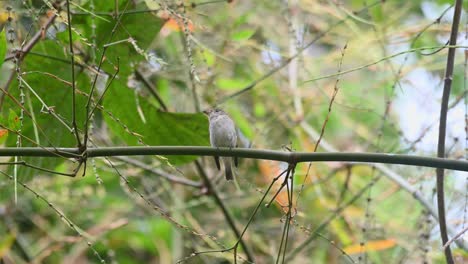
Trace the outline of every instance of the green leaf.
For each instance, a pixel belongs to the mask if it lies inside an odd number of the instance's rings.
[[[255,113],[256,116],[260,117],[264,117],[266,114],[266,110],[264,104],[260,102],[257,102],[255,105],[254,109]]]
[[[384,13],[382,5],[379,5],[374,8],[370,9],[370,12],[373,18],[373,21],[378,22],[382,22],[385,17],[384,18]]]
[[[118,82],[121,80],[115,80],[106,97],[104,104],[105,108],[111,112],[113,116],[118,117],[119,121],[104,113],[104,117],[109,127],[115,135],[129,145],[139,145],[138,136],[132,133],[140,135],[143,142],[149,145],[177,145],[186,146],[190,145],[201,146],[208,146],[209,142],[208,121],[205,115],[201,114],[160,112],[149,102],[144,98],[137,95],[130,89]],[[186,163],[198,158],[191,156],[173,156],[168,157],[170,162],[176,164]],[[128,131],[123,127],[128,127]]]
[[[238,79],[231,79],[223,78],[219,78],[216,80],[216,84],[218,88],[225,90],[235,90],[243,88],[249,84],[250,82],[246,80]]]
[[[5,256],[5,255],[7,252],[11,252],[11,249],[15,241],[16,237],[14,234],[10,233],[6,235],[0,240],[0,256]]]
[[[431,47],[438,46],[440,45],[435,34],[427,33],[426,34],[422,34],[417,40],[412,43],[412,47],[410,48],[414,48]],[[435,51],[436,49],[432,50],[427,50],[420,52],[416,52],[415,55],[421,58],[423,55],[420,54],[423,53],[429,53]]]
[[[108,73],[114,73],[117,65],[117,58],[122,59],[119,65],[119,78],[126,79],[134,70],[136,65],[145,60],[145,53],[160,30],[164,21],[156,16],[152,13],[143,13],[136,15],[124,15],[119,20],[119,27],[115,28],[115,22],[109,22],[98,19],[94,19],[90,16],[77,17],[74,27],[79,27],[83,36],[88,37],[95,33],[97,49],[91,46],[87,45],[88,52],[93,49],[99,59],[104,45],[117,42],[119,44],[114,44],[108,47],[105,54],[105,62],[102,66],[102,70]],[[107,1],[94,1],[95,8],[94,13],[107,12],[113,12],[114,5],[110,6]],[[128,7],[126,1],[120,3],[119,10],[126,10]],[[134,8],[139,9],[147,9],[146,5],[143,2]],[[129,38],[130,35],[135,42],[135,46],[128,41],[118,42]],[[92,32],[91,23],[96,23],[96,33]],[[142,52],[137,52],[136,47],[139,48]],[[84,7],[90,9],[89,5]],[[110,38],[111,34],[114,37]],[[91,41],[89,37],[88,41]]]
[[[255,30],[251,29],[244,29],[246,30],[241,30],[236,32],[231,35],[231,39],[234,41],[238,41],[238,42],[247,40],[251,38],[255,32]]]
[[[6,140],[8,136],[8,130],[0,128],[0,145],[2,145]]]
[[[233,24],[233,28],[236,28],[247,23],[249,17],[251,13],[252,12],[247,12],[241,15],[235,20]]]
[[[37,73],[23,74],[25,84],[23,87],[24,93],[29,94],[31,101],[31,109],[27,110],[35,113],[36,122],[34,124],[26,114],[25,121],[21,129],[21,133],[26,137],[35,141],[36,137],[34,125],[38,128],[38,132],[39,142],[44,146],[69,147],[75,147],[77,143],[73,135],[65,125],[50,114],[40,111],[44,108],[41,101],[43,101],[65,120],[65,124],[70,124],[72,113],[71,103],[72,97],[72,91],[71,87],[56,79],[47,75]],[[32,72],[36,71],[45,72],[64,80],[71,80],[71,69],[70,65],[57,60],[47,59],[37,56],[27,56],[24,61],[22,70],[26,72]],[[69,61],[69,57],[62,51],[64,50],[57,42],[48,40],[37,42],[32,51],[47,54],[52,54],[59,60]],[[7,123],[10,128],[15,130],[19,128],[19,120],[18,115],[22,109],[16,103],[9,99],[5,101],[4,109],[12,109],[6,118],[8,118]],[[56,166],[65,161],[65,159],[29,157],[23,158],[27,162],[46,169],[55,170]],[[79,129],[82,129],[86,112],[85,107],[77,107],[75,116]],[[33,174],[37,174],[37,170],[25,167],[21,167],[21,176],[24,179]],[[20,98],[20,93],[16,77],[11,86],[17,89],[11,89],[11,95],[16,98]],[[85,92],[89,92],[89,80],[83,73],[77,79],[86,79],[87,85],[79,85],[79,89]],[[76,95],[76,106],[86,105],[86,98],[81,95]],[[16,136],[9,136],[6,142],[6,146],[16,146]],[[24,147],[33,146],[37,144],[28,140],[23,140],[22,144]],[[29,86],[34,90],[34,94],[29,90]],[[41,102],[36,96],[40,96]]]
[[[2,30],[0,33],[0,69],[2,65],[3,64],[7,49],[6,33],[4,32],[7,30]]]
[[[8,125],[10,129],[14,130],[18,130],[20,127],[20,123],[19,116],[10,108],[9,110]]]
[[[69,34],[68,27],[67,27],[64,22],[63,24],[60,24],[60,27],[55,27],[58,29],[54,29],[56,35],[55,36],[57,40],[61,41],[61,44],[62,42],[64,46],[69,45]],[[77,43],[79,41],[83,39],[84,38],[77,33],[77,32],[72,30],[72,35],[73,43]],[[85,40],[88,41],[90,40]]]
[[[160,4],[156,1],[152,0],[146,0],[144,1],[148,8],[148,9],[155,10],[159,10],[161,8]]]
[[[237,126],[244,134],[247,138],[252,138],[254,133],[252,129],[251,125],[245,116],[240,110],[236,109],[233,109],[228,112],[230,113],[232,118],[234,119]]]
[[[203,53],[205,61],[206,61],[207,66],[211,66],[210,67],[214,65],[215,61],[215,57],[212,53],[207,51]]]

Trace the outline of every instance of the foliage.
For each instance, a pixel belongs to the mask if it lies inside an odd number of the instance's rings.
[[[382,152],[435,155],[439,103],[446,59],[446,49],[434,52],[445,44],[452,14],[448,12],[439,20],[449,1],[360,1],[198,1],[31,0],[27,1],[1,1],[0,23],[4,28],[0,35],[0,74],[0,145],[7,147],[78,147],[88,135],[87,147],[122,146],[209,146],[208,120],[200,111],[220,106],[229,113],[239,128],[242,147],[304,151],[331,151]],[[13,263],[38,262],[52,263],[105,262],[133,263],[140,262],[172,263],[181,260],[191,263],[222,263],[233,260],[233,253],[201,252],[228,248],[238,241],[220,202],[226,207],[238,229],[248,228],[242,239],[254,255],[256,263],[270,263],[283,258],[294,263],[393,263],[436,262],[442,259],[437,223],[421,200],[407,190],[414,190],[433,207],[434,173],[432,169],[389,166],[389,170],[401,177],[406,185],[389,180],[382,170],[363,164],[333,163],[297,164],[293,182],[279,178],[265,200],[261,200],[268,187],[288,166],[277,162],[242,160],[237,172],[236,182],[224,182],[212,159],[191,156],[87,159],[54,157],[2,158],[0,168],[0,234],[0,258]],[[462,142],[466,101],[464,54],[459,49],[451,94],[447,157],[458,159],[467,156]],[[455,231],[466,224],[466,174],[448,171],[448,222]],[[466,251],[458,249],[453,254],[462,261],[468,258]],[[239,262],[249,258],[242,245],[238,250]],[[76,173],[76,178],[64,177],[54,173]],[[259,203],[259,211],[250,223],[249,218]],[[14,166],[17,158],[30,166]],[[282,239],[289,228],[286,250]],[[283,182],[289,184],[273,197]],[[272,199],[275,207],[264,207]],[[296,252],[302,245],[309,249]],[[70,42],[74,51],[71,57]]]

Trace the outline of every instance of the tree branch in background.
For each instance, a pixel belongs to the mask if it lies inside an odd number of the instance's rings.
[[[264,80],[268,78],[288,65],[291,61],[298,57],[304,51],[310,47],[319,40],[330,32],[337,26],[345,22],[348,19],[353,17],[348,14],[345,18],[333,24],[327,29],[319,34],[312,40],[306,45],[297,50],[297,53],[294,55],[285,59],[280,65],[274,68],[259,78],[259,79],[255,80],[250,84],[236,92],[233,93],[223,98],[217,102],[218,105],[223,103],[230,99],[238,96],[254,88],[258,84]],[[368,10],[373,7],[382,4],[380,0],[372,3],[368,5],[362,9],[353,13],[356,15]]]
[[[162,177],[174,183],[175,183],[198,188],[202,187],[202,183],[193,181],[187,179],[175,176],[168,173],[163,170],[157,169],[138,160],[120,156],[118,157],[114,157],[115,159],[123,161],[126,163],[133,165],[144,170]]]
[[[460,237],[466,232],[468,231],[468,226],[467,226],[462,230],[446,243],[443,247],[444,250],[453,242]]]
[[[39,31],[35,33],[35,34],[23,48],[19,50],[16,50],[11,53],[5,57],[4,62],[9,61],[15,58],[24,59],[24,58],[29,52],[39,41],[44,35],[46,31],[53,23],[57,16],[54,12],[51,15],[45,23],[41,27]]]
[[[447,120],[448,104],[452,82],[455,58],[455,53],[456,49],[454,47],[450,47],[448,51],[446,68],[443,92],[441,104],[439,130],[437,157],[441,158],[445,158],[445,144]],[[445,213],[444,188],[444,168],[437,168],[436,171],[437,202],[438,204],[439,222],[442,244],[445,245],[448,241],[447,229]],[[462,0],[456,0],[449,45],[453,46],[457,44],[458,29],[461,14],[462,4]],[[451,251],[450,246],[446,246],[444,250],[446,261],[450,264],[454,263],[453,257]]]
[[[157,91],[156,87],[142,74],[140,70],[136,69],[138,70],[135,70],[135,75],[137,79],[142,81],[145,86],[149,91],[155,98],[158,102],[163,110],[163,111],[167,112],[169,110],[168,109],[166,105]]]
[[[415,188],[408,182],[405,179],[405,178],[392,170],[384,164],[374,164],[373,166],[378,170],[384,174],[386,178],[387,178],[396,184],[401,188],[407,192],[413,197],[433,216],[436,221],[438,221],[438,214],[435,208],[423,197],[422,193]],[[310,125],[303,121],[301,124],[302,129],[314,140],[317,140],[320,136],[318,132],[313,129]],[[340,151],[325,140],[322,140],[320,146],[324,149],[329,152],[338,152]],[[462,248],[468,250],[468,245],[461,241],[457,241],[457,245]],[[448,231],[452,234],[457,233],[452,229],[448,227]]]

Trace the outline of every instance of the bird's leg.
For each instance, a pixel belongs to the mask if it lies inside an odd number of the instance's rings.
[[[219,171],[220,169],[220,165],[219,156],[214,156],[214,158],[216,165],[218,169]]]
[[[216,166],[218,169],[219,170],[221,169],[219,157],[220,156],[216,156],[215,154],[214,158],[216,165]],[[217,150],[219,150],[219,147],[217,147]]]
[[[235,167],[238,167],[238,157],[236,156],[233,157]],[[230,150],[232,150],[232,147],[230,147]],[[237,145],[236,146],[237,148]]]

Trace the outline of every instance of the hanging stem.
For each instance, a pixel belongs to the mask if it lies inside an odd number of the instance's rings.
[[[449,45],[451,46],[448,51],[447,61],[441,107],[440,113],[439,132],[437,157],[441,158],[445,158],[445,146],[447,114],[448,110],[448,104],[452,82],[455,58],[455,53],[456,49],[452,46],[456,45],[462,5],[462,0],[456,0]],[[444,246],[448,241],[448,239],[445,212],[444,189],[444,168],[436,168],[436,175],[437,199],[439,218],[439,224],[442,242]],[[444,251],[447,263],[452,264],[454,262],[450,247],[448,245]]]

